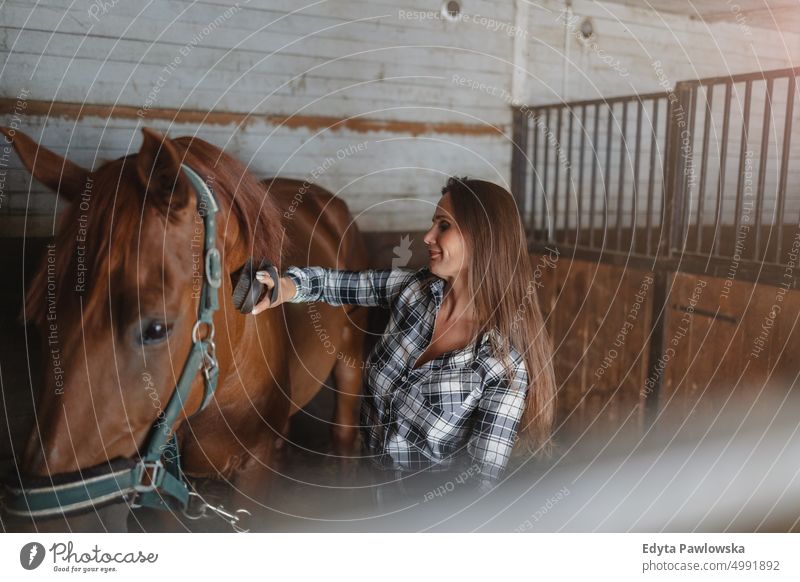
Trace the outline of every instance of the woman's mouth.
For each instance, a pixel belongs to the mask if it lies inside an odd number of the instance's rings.
[[[432,260],[440,257],[441,253],[439,252],[429,252],[430,259]]]

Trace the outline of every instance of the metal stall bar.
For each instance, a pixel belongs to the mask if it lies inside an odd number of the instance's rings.
[[[574,112],[571,108],[565,108],[569,115],[566,164],[565,204],[564,217],[564,224],[562,236],[562,242],[569,243],[569,218],[571,201],[573,189],[572,180],[572,150],[573,146]]]
[[[715,85],[709,85],[705,91],[705,111],[703,139],[700,166],[700,174],[699,181],[698,196],[696,241],[695,252],[699,254],[702,250],[703,233],[705,222],[704,216],[705,212],[705,187],[707,174],[709,137],[712,114],[713,90]]]
[[[631,222],[631,243],[630,248],[634,253],[636,250],[636,237],[637,215],[638,187],[640,172],[641,134],[643,110],[643,104],[641,100],[637,100],[637,107],[636,135],[635,144],[635,152],[632,197]]]
[[[671,99],[667,117],[667,158],[664,170],[664,231],[663,235],[666,242],[666,257],[670,257],[675,250],[683,252],[683,248],[677,248],[681,233],[681,217],[683,213],[681,206],[683,202],[683,191],[686,180],[685,172],[686,168],[681,155],[681,135],[687,123],[687,115],[690,99],[688,90],[679,83],[675,89],[675,98]]]
[[[775,260],[780,265],[782,256],[784,211],[786,194],[787,178],[791,136],[793,121],[793,111],[795,91],[795,79],[791,76],[788,80],[787,93],[787,100],[782,150],[780,175],[778,191],[776,220],[778,225],[777,242]]]
[[[520,215],[523,219],[523,224],[525,224],[526,208],[526,183],[528,174],[527,169],[528,134],[528,125],[527,118],[521,110],[515,109],[513,116],[512,142],[513,144],[512,157],[511,190],[516,201]]]
[[[551,134],[550,124],[551,114],[549,108],[545,110],[545,124],[543,132],[544,163],[543,174],[543,191],[541,207],[541,230],[545,235],[544,240],[551,242],[552,229],[550,227],[549,204],[547,203],[548,193],[549,158],[550,148],[548,144],[549,137]]]
[[[585,160],[584,154],[585,152],[587,105],[581,106],[581,134],[579,160],[579,181],[577,191],[577,219],[575,244],[579,245],[582,225],[583,201],[584,168]]]
[[[689,94],[689,109],[687,117],[687,124],[688,138],[684,137],[682,132],[680,139],[681,143],[681,162],[683,181],[681,185],[682,201],[676,208],[680,210],[679,217],[679,231],[683,250],[688,246],[689,217],[691,186],[694,181],[695,172],[694,163],[694,143],[697,102],[697,86],[692,86],[688,88]]]
[[[759,162],[759,171],[758,186],[756,200],[756,217],[754,222],[756,227],[755,236],[755,255],[753,258],[758,261],[761,260],[761,237],[766,170],[769,141],[769,133],[771,117],[771,106],[773,86],[773,78],[769,78],[767,81],[764,114],[764,120],[762,126],[761,152]]]
[[[538,186],[540,177],[538,162],[538,123],[536,123],[536,117],[534,116],[531,131],[532,162],[531,197],[531,211],[529,219],[525,223],[535,241],[537,238],[537,232],[535,223],[536,219],[536,206]]]
[[[605,246],[608,223],[609,182],[611,173],[611,147],[613,124],[613,108],[609,103],[608,110],[606,145],[605,171],[603,179],[604,184],[603,193],[604,191],[603,210],[603,229],[602,246]]]
[[[626,159],[628,154],[627,147],[627,109],[628,101],[622,101],[622,122],[620,146],[619,180],[616,216],[616,249],[622,252],[621,234],[622,236],[622,215],[624,195],[624,186]]]
[[[739,167],[736,197],[733,238],[734,244],[734,252],[739,239],[738,237],[740,228],[745,172],[741,170],[745,167],[748,147],[751,95],[752,95],[752,80],[747,80],[745,87],[745,96],[743,112],[743,118],[740,149],[739,156]]]
[[[594,222],[596,206],[596,198],[597,170],[600,164],[600,154],[598,150],[599,132],[600,104],[595,102],[594,107],[594,118],[592,148],[592,167],[590,197],[590,208],[589,219],[590,223],[589,232],[589,246],[594,248]]]
[[[549,239],[557,243],[558,216],[559,202],[559,179],[561,171],[561,163],[562,145],[561,141],[562,127],[562,119],[563,107],[559,107],[557,113],[557,125],[555,142],[556,146],[555,155],[554,180],[554,184],[551,198],[553,211],[552,212],[553,217],[552,222],[553,227]]]
[[[651,256],[652,248],[652,216],[654,201],[654,188],[656,172],[656,153],[658,146],[657,135],[659,104],[659,98],[653,98],[653,114],[652,123],[650,161],[648,188],[647,213],[646,220],[646,254]]]
[[[723,208],[724,189],[726,176],[726,164],[728,137],[730,116],[731,96],[732,83],[729,81],[725,83],[725,94],[723,118],[722,140],[720,147],[719,177],[718,178],[716,208],[714,231],[712,242],[712,248],[710,254],[719,255],[720,233],[720,226]]]

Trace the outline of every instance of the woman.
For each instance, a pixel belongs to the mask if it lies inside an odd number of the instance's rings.
[[[430,266],[416,271],[400,269],[356,272],[312,267],[289,267],[280,279],[278,300],[272,305],[267,297],[254,307],[254,314],[284,302],[325,302],[333,305],[352,304],[391,307],[391,322],[366,361],[361,417],[364,444],[368,455],[381,466],[402,473],[424,469],[460,471],[483,490],[489,490],[502,475],[518,437],[535,453],[550,454],[555,401],[555,383],[549,342],[534,291],[536,287],[522,223],[511,193],[494,184],[479,180],[449,178],[424,241],[429,250]],[[256,277],[271,290],[274,284],[266,272],[259,272]]]

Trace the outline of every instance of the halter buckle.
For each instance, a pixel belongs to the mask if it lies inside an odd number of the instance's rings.
[[[212,247],[206,252],[205,259],[205,270],[206,280],[211,287],[215,289],[219,288],[221,285],[221,256],[219,251],[216,247]]]
[[[155,491],[160,485],[165,469],[160,459],[155,461],[142,461],[136,466],[140,468],[140,472],[137,479],[137,484],[133,486],[138,493],[145,493]],[[147,469],[153,470],[150,474],[149,484],[144,484],[144,477],[148,474]]]
[[[207,382],[210,381],[211,377],[218,370],[218,362],[215,356],[215,346],[214,342],[209,340],[203,342],[206,348],[203,352],[203,357],[201,365],[202,370]]]
[[[205,370],[216,368],[218,366],[218,362],[216,358],[216,346],[212,336],[208,338],[200,340],[202,354],[202,358],[200,367]]]

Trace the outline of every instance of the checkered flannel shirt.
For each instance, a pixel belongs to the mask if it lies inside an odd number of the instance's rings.
[[[364,389],[361,411],[361,428],[367,452],[373,461],[385,468],[404,471],[424,469],[437,470],[462,470],[482,490],[490,489],[502,474],[510,456],[522,414],[528,382],[524,358],[513,348],[510,353],[515,372],[510,386],[505,376],[503,363],[490,353],[489,335],[500,336],[495,328],[481,336],[469,346],[442,354],[413,370],[413,365],[424,352],[431,340],[436,316],[443,300],[444,280],[433,275],[427,267],[414,271],[404,269],[351,271],[312,267],[288,267],[285,273],[296,285],[297,293],[290,301],[296,303],[321,301],[332,305],[355,304],[365,306],[382,306],[390,309],[390,323],[365,362]]]

